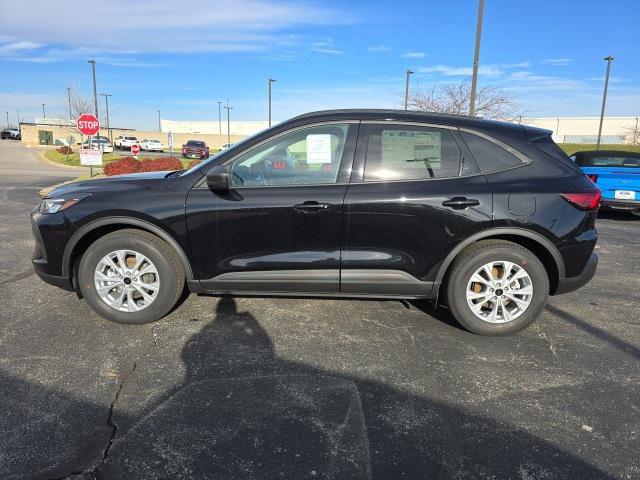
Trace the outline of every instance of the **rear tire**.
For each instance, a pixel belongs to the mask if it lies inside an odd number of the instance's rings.
[[[124,229],[106,235],[91,244],[81,259],[78,272],[79,284],[82,295],[97,314],[110,321],[128,324],[143,324],[159,320],[172,309],[182,294],[185,283],[185,277],[182,265],[174,250],[165,242],[156,236],[147,232],[135,229]],[[119,258],[117,252],[124,252]],[[136,266],[138,260],[143,263]]]
[[[470,331],[480,335],[495,336],[507,335],[524,329],[540,315],[547,301],[549,290],[549,279],[545,268],[537,257],[529,250],[517,244],[502,240],[486,240],[475,243],[463,250],[454,261],[449,272],[446,287],[446,296],[449,309],[457,321]]]

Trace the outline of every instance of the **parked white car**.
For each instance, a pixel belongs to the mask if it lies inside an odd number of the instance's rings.
[[[114,144],[115,148],[124,150],[125,149],[130,149],[134,145],[139,145],[138,139],[134,136],[124,136],[120,135],[114,140]]]
[[[104,153],[110,153],[114,150],[112,145],[108,138],[103,136],[95,136],[91,137],[91,141],[89,145],[89,139],[85,140],[82,144],[83,148],[98,148]]]
[[[157,151],[162,152],[164,147],[163,146],[162,142],[156,139],[143,139],[140,143],[140,147],[142,150],[149,151]]]
[[[221,152],[223,150],[225,150],[233,146],[235,144],[229,143],[225,144],[220,147]]]

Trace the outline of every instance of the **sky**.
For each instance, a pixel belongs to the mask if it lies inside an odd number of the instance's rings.
[[[168,1],[150,0],[69,0],[54,2],[47,0],[0,0],[0,125],[6,124],[5,111],[15,124],[18,108],[22,120],[29,122],[41,115],[44,102],[48,117],[66,117],[66,87],[77,87],[84,95],[92,95],[90,58],[96,59],[98,93],[112,93],[109,103],[112,127],[156,129],[159,109],[163,118],[174,120],[218,120],[218,101],[230,100],[232,120],[265,120],[267,116],[267,79],[273,77],[273,119],[284,120],[300,113],[327,108],[400,108],[406,69],[412,68],[411,87],[421,89],[462,81],[471,75],[478,0],[377,1],[195,0]],[[640,0],[539,0],[532,2],[505,0],[486,0],[478,83],[507,90],[521,105],[524,116],[599,116],[607,54],[614,55],[606,114],[610,116],[640,116]]]

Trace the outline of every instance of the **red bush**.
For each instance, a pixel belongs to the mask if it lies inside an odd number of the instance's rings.
[[[201,163],[201,160],[193,160],[190,162],[189,163],[187,168],[189,169]]]
[[[164,171],[170,171],[181,170],[183,169],[182,162],[178,159],[174,157],[157,157],[159,158],[144,159],[140,162],[141,166],[139,170],[143,172]]]
[[[72,152],[72,151],[71,147],[65,146],[63,146],[56,149],[57,151],[58,152],[62,154],[71,154]]]
[[[128,156],[115,161],[110,162],[105,165],[103,169],[105,175],[109,176],[141,172],[141,162],[132,157]]]

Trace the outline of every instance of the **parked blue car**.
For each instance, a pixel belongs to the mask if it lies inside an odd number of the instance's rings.
[[[609,209],[629,211],[640,216],[640,153],[620,151],[608,151],[599,150],[593,151],[576,152],[571,157],[582,170],[600,189],[602,193],[601,204],[601,209]]]

